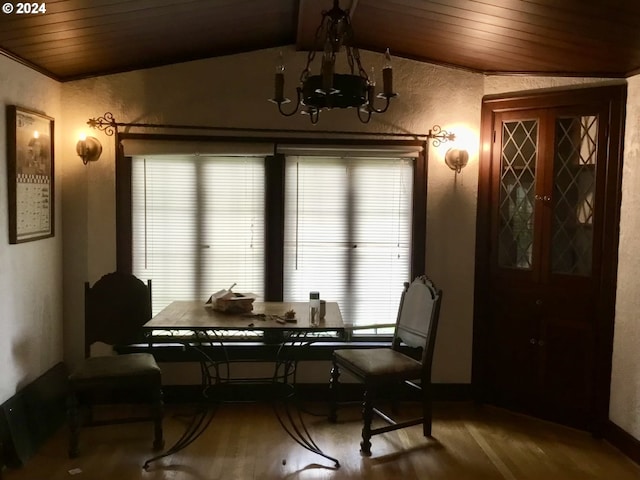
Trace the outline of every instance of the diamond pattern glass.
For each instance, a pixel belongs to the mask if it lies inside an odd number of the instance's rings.
[[[592,266],[593,240],[593,218],[594,212],[597,139],[597,116],[576,116],[556,119],[554,171],[553,211],[551,260],[553,273],[580,275],[590,275]]]
[[[511,122],[503,122],[502,129],[501,172],[500,182],[499,205],[498,262],[501,267],[520,269],[532,269],[533,231],[536,163],[538,151],[538,120],[520,120]]]

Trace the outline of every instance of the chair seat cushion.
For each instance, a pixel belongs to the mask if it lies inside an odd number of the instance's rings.
[[[372,349],[342,349],[334,351],[334,359],[338,365],[342,365],[366,381],[370,382],[390,380],[411,379],[416,379],[420,378],[422,369],[422,364],[418,361],[408,356],[389,348],[374,348]]]
[[[70,382],[75,383],[81,383],[87,381],[101,380],[106,381],[110,379],[116,380],[120,379],[136,377],[155,377],[160,378],[161,371],[152,354],[146,353],[132,353],[120,355],[92,357],[85,359],[69,377]]]

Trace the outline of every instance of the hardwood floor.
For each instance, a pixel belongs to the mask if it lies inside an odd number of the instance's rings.
[[[322,416],[306,416],[306,422],[316,441],[326,452],[340,460],[342,468],[334,469],[332,462],[305,450],[290,439],[278,423],[268,404],[238,404],[221,406],[208,429],[200,438],[180,452],[151,464],[147,472],[140,467],[151,456],[152,430],[151,424],[135,424],[89,428],[81,431],[80,458],[67,459],[67,430],[63,427],[23,468],[4,470],[4,480],[113,479],[117,480],[310,479],[399,479],[462,480],[466,479],[547,480],[601,479],[636,480],[640,479],[640,468],[604,441],[594,439],[591,435],[490,407],[477,407],[468,403],[439,403],[434,406],[433,439],[424,439],[419,426],[372,437],[372,458],[362,457],[359,452],[360,416],[358,405],[339,410],[339,423],[331,424]],[[184,431],[188,406],[168,406],[164,423],[167,446],[176,441]],[[309,409],[324,410],[324,404],[313,404]]]

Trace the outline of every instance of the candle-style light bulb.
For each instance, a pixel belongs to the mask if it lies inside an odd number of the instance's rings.
[[[333,89],[334,63],[334,56],[331,42],[328,38],[325,43],[321,66],[322,84],[322,91],[318,92],[327,95],[331,94]]]
[[[274,96],[273,101],[277,103],[283,103],[285,99],[284,98],[284,75],[285,67],[282,50],[280,51],[278,57],[278,61],[276,62],[275,73],[275,77]]]
[[[278,55],[278,57],[275,68],[275,73],[284,73],[285,69],[284,59],[283,57],[283,53],[281,50]]]
[[[367,104],[372,106],[374,101],[375,89],[376,84],[375,75],[375,68],[372,66],[370,70],[370,73],[367,79]]]
[[[375,68],[372,66],[370,70],[370,74],[368,77],[367,81],[368,85],[373,86],[377,85],[376,84],[375,75]]]
[[[383,68],[392,68],[392,64],[391,59],[390,50],[388,47],[385,52],[385,62]]]
[[[391,59],[389,48],[387,48],[385,54],[385,60],[383,70],[383,93],[385,97],[389,98],[394,96],[393,89],[393,77]]]

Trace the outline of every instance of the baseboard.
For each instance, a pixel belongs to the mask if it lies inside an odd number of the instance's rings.
[[[224,397],[231,401],[265,401],[272,398],[273,390],[269,384],[239,384],[226,391]],[[202,387],[197,385],[163,385],[165,404],[190,403],[200,401],[202,397]],[[434,401],[471,401],[471,384],[432,384],[432,396]],[[296,385],[296,392],[300,399],[311,401],[328,401],[329,397],[328,384],[319,384],[304,383]],[[362,384],[356,383],[345,383],[340,385],[340,395],[342,401],[362,401],[364,390]],[[411,399],[408,393],[405,398]],[[214,394],[211,398],[215,398]]]
[[[623,453],[634,462],[640,465],[640,441],[618,426],[609,420],[605,425],[604,438]]]
[[[0,406],[0,444],[3,448],[0,452],[0,469],[3,462],[6,466],[14,467],[23,465],[51,435],[57,431],[65,422],[66,414],[67,381],[68,375],[67,370],[63,363],[58,363],[53,367],[13,396]]]

